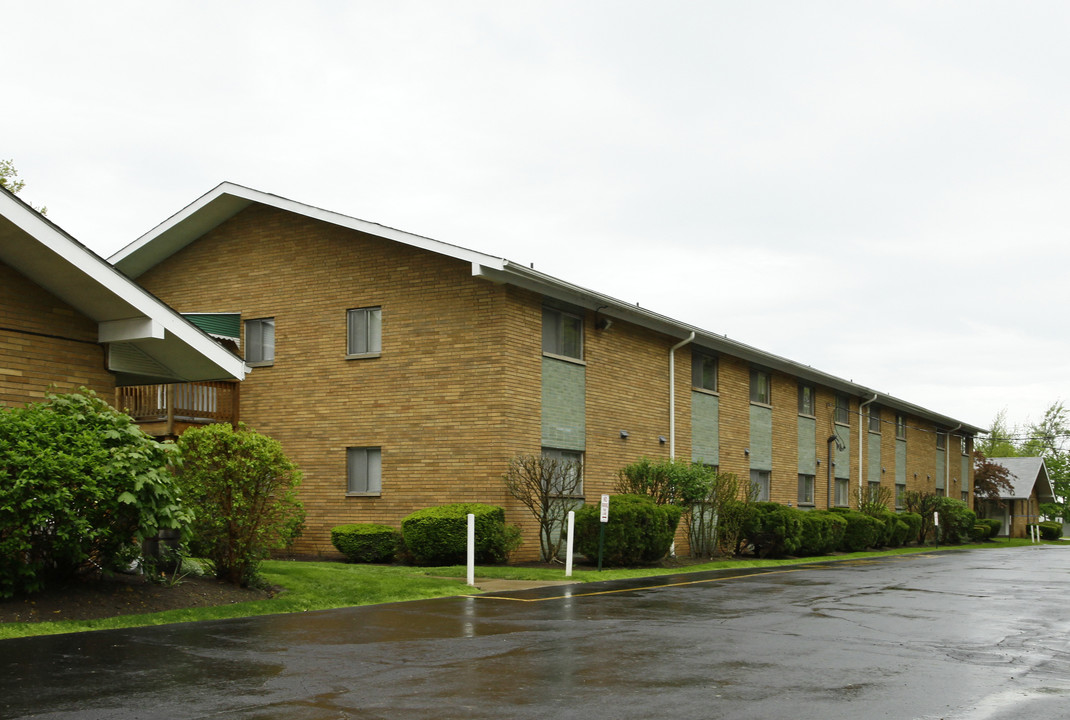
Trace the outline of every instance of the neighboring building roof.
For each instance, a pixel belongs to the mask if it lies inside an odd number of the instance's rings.
[[[1031,497],[1035,487],[1040,502],[1052,502],[1054,498],[1054,490],[1042,457],[1004,457],[987,459],[992,462],[1001,465],[1007,469],[1013,488],[1000,494],[1000,499],[1026,499]]]
[[[987,431],[858,384],[816,370],[811,367],[759,350],[716,333],[683,323],[623,301],[566,282],[514,262],[318,208],[230,183],[223,183],[111,257],[111,261],[131,278],[137,277],[254,203],[259,203],[472,263],[472,276],[525,288],[544,295],[595,311],[604,316],[627,321],[682,340],[692,337],[696,344],[854,396],[876,401],[883,407],[930,421],[949,431],[973,435]]]
[[[182,381],[243,379],[246,368],[242,360],[222,347],[199,329],[8,191],[0,189],[0,260],[98,324],[98,341],[109,346],[109,369],[115,374],[118,385]]]

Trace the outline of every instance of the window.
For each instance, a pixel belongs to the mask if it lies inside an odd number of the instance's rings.
[[[966,436],[960,436],[960,450],[962,455],[968,455],[968,440]]]
[[[245,321],[245,338],[246,346],[245,359],[247,363],[267,365],[272,364],[274,360],[275,340],[275,318],[263,318],[261,319],[253,319]]]
[[[718,364],[716,356],[699,351],[692,351],[692,387],[715,392],[718,390]]]
[[[351,309],[347,311],[347,356],[355,356],[376,355],[381,352],[381,307],[371,307],[369,308]]]
[[[381,447],[349,447],[347,451],[347,495],[381,495]]]
[[[897,482],[895,486],[895,505],[896,509],[902,509],[905,504],[906,485],[905,482]]]
[[[968,503],[969,499],[969,492],[965,490],[964,489],[961,493],[961,499],[964,503]]]
[[[881,418],[879,406],[871,405],[869,408],[869,417],[868,428],[870,432],[877,433],[881,433]]]
[[[758,369],[752,369],[750,376],[750,401],[763,404],[771,404],[770,372]]]
[[[762,470],[754,470],[750,470],[752,486],[756,489],[756,496],[755,501],[768,501],[770,498],[770,471]]]
[[[874,503],[878,501],[880,497],[880,491],[881,485],[879,481],[869,481],[867,489],[868,493],[868,502]]]
[[[545,459],[553,459],[575,463],[571,466],[572,473],[564,477],[554,480],[555,486],[550,488],[550,494],[559,497],[583,497],[583,479],[582,475],[583,461],[583,452],[543,447],[540,455]]]
[[[815,476],[808,474],[798,474],[798,503],[800,506],[805,505],[814,505]]]
[[[836,399],[836,403],[834,417],[834,421],[840,424],[849,425],[849,398],[845,395],[837,394]]]
[[[936,436],[936,446],[937,450],[942,450],[946,449],[946,439],[947,437],[945,433],[937,431]]]
[[[815,398],[813,385],[799,384],[798,389],[798,412],[800,415],[815,416]]]
[[[835,478],[835,505],[841,507],[845,507],[849,506],[849,479],[845,478]]]
[[[906,440],[906,425],[905,416],[898,414],[896,416],[896,438],[902,440]]]
[[[550,354],[569,358],[582,359],[583,322],[580,316],[549,307],[543,307],[543,352]]]

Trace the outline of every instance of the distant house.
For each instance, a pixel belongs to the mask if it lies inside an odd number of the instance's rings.
[[[494,256],[422,237],[225,182],[111,258],[117,268],[183,313],[229,316],[251,372],[242,385],[242,419],[278,440],[302,469],[307,523],[297,551],[330,553],[329,528],[341,523],[378,522],[398,526],[404,516],[422,507],[464,500],[504,505],[509,522],[522,525],[526,541],[520,557],[537,554],[536,528],[522,507],[507,494],[501,479],[511,457],[521,453],[577,459],[583,466],[582,494],[588,503],[613,490],[619,469],[643,456],[703,462],[755,484],[762,498],[806,508],[857,505],[858,499],[883,487],[899,506],[909,489],[971,500],[973,438],[981,429],[942,414]],[[710,268],[711,282],[741,268]]]
[[[0,189],[0,406],[12,407],[42,400],[50,389],[63,393],[83,386],[92,389],[111,404],[117,404],[116,388],[157,383],[229,380],[232,386],[245,375],[244,362],[195,326],[6,190]]]
[[[980,501],[976,509],[980,517],[994,518],[1002,521],[1001,534],[1011,537],[1027,537],[1027,525],[1040,521],[1040,507],[1042,503],[1054,502],[1054,490],[1042,457],[1004,457],[988,459],[992,462],[1007,468],[1013,489],[1000,494],[1000,501]]]

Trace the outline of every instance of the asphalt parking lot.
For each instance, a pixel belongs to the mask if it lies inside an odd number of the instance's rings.
[[[993,720],[1016,717],[1065,717],[1070,711],[1070,549],[1054,545],[978,551],[955,551],[623,582],[576,585],[307,613],[0,641],[0,718],[17,718],[695,718],[816,719],[903,718]]]

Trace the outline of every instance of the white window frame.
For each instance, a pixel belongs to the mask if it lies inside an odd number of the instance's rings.
[[[771,388],[772,376],[770,371],[760,368],[752,368],[750,372],[750,402],[765,405],[772,405],[771,398]]]
[[[799,383],[798,388],[798,414],[810,417],[816,417],[816,391],[814,386],[806,383]]]
[[[834,507],[849,507],[850,499],[850,480],[847,478],[842,478],[836,477],[834,483]]]
[[[381,496],[382,484],[382,451],[380,446],[365,446],[363,447],[347,447],[347,496]]]
[[[692,354],[692,388],[714,393],[718,392],[719,382],[719,364],[718,357],[714,354],[696,349]],[[712,382],[708,384],[706,370],[712,365]]]
[[[347,309],[346,325],[347,331],[347,339],[346,358],[354,358],[379,357],[381,353],[381,306]]]
[[[274,316],[264,318],[252,318],[244,321],[245,339],[245,363],[250,366],[268,366],[274,364],[275,352],[275,333],[276,325]]]
[[[583,486],[584,480],[583,472],[584,464],[584,452],[578,451],[548,447],[543,447],[541,450],[542,457],[560,460],[569,460],[577,463],[580,475],[575,492],[569,495],[565,495],[560,492],[551,492],[550,495],[556,498],[577,498],[582,499],[584,496]]]
[[[543,306],[542,311],[542,349],[544,354],[555,357],[578,361],[583,361],[584,337],[584,321],[582,315],[565,311],[555,307]],[[566,330],[566,325],[572,325],[576,332],[576,348],[567,347],[568,341]]]
[[[815,503],[815,488],[816,480],[815,475],[800,473],[799,476],[798,505],[803,506],[813,506]]]
[[[758,487],[758,492],[755,502],[769,501],[771,496],[771,471],[766,470],[750,469],[750,478],[752,486]]]
[[[906,419],[904,415],[898,414],[896,416],[896,438],[900,440],[906,440],[907,431],[906,424]]]

